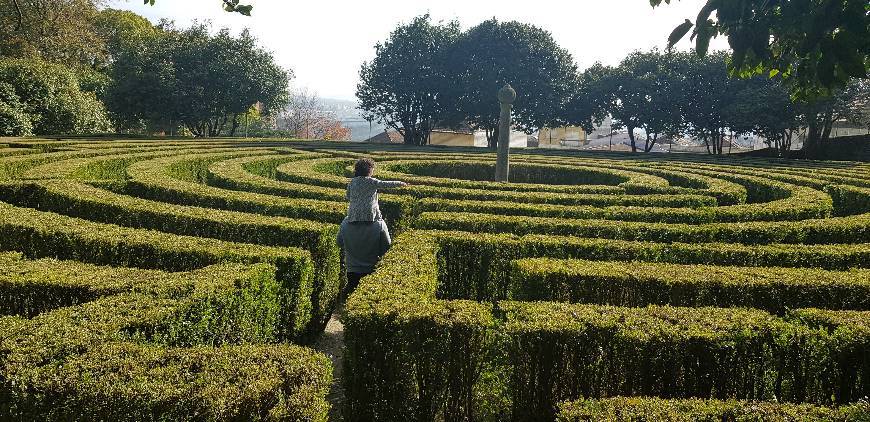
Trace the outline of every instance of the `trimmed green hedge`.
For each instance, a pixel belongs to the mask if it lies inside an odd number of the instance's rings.
[[[841,216],[870,213],[870,188],[865,188],[843,185],[831,185],[826,187],[826,192],[832,197],[835,214]]]
[[[347,421],[405,420],[475,420],[480,416],[478,383],[491,339],[488,330],[494,322],[490,305],[472,301],[442,301],[434,298],[438,283],[437,276],[436,245],[425,233],[411,231],[399,236],[391,249],[383,259],[376,273],[363,279],[359,287],[348,299],[345,316],[341,319],[345,326],[345,346],[343,380],[346,399],[344,416]]]
[[[749,245],[717,243],[660,243],[550,236],[524,236],[480,234],[461,232],[435,232],[439,245],[441,295],[450,298],[471,298],[477,300],[493,300],[507,297],[510,274],[510,262],[516,259],[542,257],[616,261],[640,261],[688,264],[729,265],[755,267],[793,267],[838,270],[870,267],[870,244],[838,245]]]
[[[189,270],[226,261],[246,263],[264,262],[276,265],[280,284],[281,313],[278,326],[280,338],[296,338],[306,332],[312,320],[311,301],[314,270],[310,252],[301,249],[271,247],[168,234],[147,230],[125,228],[114,225],[102,224],[51,213],[16,207],[0,202],[0,250],[20,251],[31,257],[53,257],[93,263],[177,271]]]
[[[338,223],[343,219],[346,213],[346,204],[328,201],[287,198],[223,189],[175,178],[170,174],[169,167],[177,163],[192,159],[189,157],[171,157],[140,162],[131,165],[127,171],[131,179],[122,190],[123,193],[163,202],[260,214]]]
[[[665,397],[699,397],[765,399],[791,397],[790,385],[777,389],[779,349],[788,347],[788,336],[808,337],[808,333],[793,333],[797,328],[764,312],[738,309],[652,307],[644,308],[629,308],[551,303],[501,302],[500,307],[505,314],[505,332],[510,337],[509,360],[511,369],[514,420],[551,420],[558,402],[577,397],[604,397],[622,395],[653,395]]]
[[[293,345],[232,345],[274,341],[281,302],[275,268],[267,264],[221,264],[187,273],[177,273],[101,267],[79,263],[49,260],[28,261],[7,253],[1,257],[5,269],[0,278],[0,294],[23,301],[17,308],[6,311],[41,312],[28,320],[6,316],[0,320],[0,415],[13,420],[261,420],[326,421],[326,396],[331,381],[330,364],[327,357]],[[26,300],[40,292],[55,297],[34,302]],[[82,304],[72,304],[68,296],[75,296]]]
[[[514,159],[513,176],[511,183],[501,183],[493,182],[494,172],[494,161],[481,159],[456,161],[437,158],[411,161],[398,160],[385,161],[377,172],[381,177],[408,181],[415,184],[448,188],[457,188],[525,192],[550,192],[600,194],[622,194],[625,190],[617,185],[633,180],[638,183],[652,185],[666,185],[665,180],[636,173],[610,169],[595,169],[548,165],[528,165]],[[576,183],[587,179],[597,183],[585,184]],[[550,184],[540,183],[545,180],[553,180]],[[558,180],[563,183],[554,183]]]
[[[416,198],[430,198],[511,201],[526,203],[609,206],[613,205],[638,206],[685,207],[716,206],[716,198],[697,194],[657,195],[619,195],[621,190],[608,190],[608,194],[579,194],[568,192],[537,191],[533,192],[513,191],[518,184],[501,185],[510,190],[486,189],[488,183],[478,181],[474,188],[416,185],[402,189],[402,193],[406,193]],[[290,182],[337,188],[346,186],[347,180],[343,168],[353,164],[354,160],[332,158],[286,163],[277,168],[278,179]],[[631,173],[635,177],[648,183],[666,186],[667,181],[658,177],[636,173]],[[380,173],[376,172],[375,177],[401,175],[393,172]],[[619,170],[600,170],[620,174]],[[627,175],[618,180],[628,180]],[[609,174],[609,178],[618,177]]]
[[[487,266],[508,265],[526,239],[453,233],[412,232],[402,235],[374,274],[364,279],[359,289],[351,296],[347,309],[345,373],[349,420],[468,418],[479,419],[511,417],[515,420],[546,420],[554,416],[558,402],[580,396],[594,397],[621,394],[658,394],[667,396],[734,397],[820,403],[849,403],[868,393],[870,386],[862,372],[850,379],[842,375],[863,366],[863,355],[870,355],[865,334],[847,336],[835,333],[863,333],[857,316],[830,333],[806,323],[793,312],[781,318],[762,311],[736,308],[690,308],[660,307],[634,308],[542,302],[496,302],[495,309],[461,299],[480,298],[467,280],[486,276]],[[570,238],[556,238],[545,246],[528,244],[525,252],[548,251]],[[778,248],[756,247],[745,252],[779,259]],[[725,245],[715,245],[696,255],[672,248],[671,252],[695,260]],[[598,253],[614,253],[614,243],[601,243]],[[456,254],[457,242],[466,242],[468,256]],[[867,314],[829,311],[841,317]],[[634,254],[644,250],[628,248],[617,253]],[[455,350],[457,339],[464,339],[463,348]]]
[[[651,304],[698,307],[706,306],[755,308],[781,314],[788,309],[816,307],[820,308],[870,310],[870,270],[864,269],[841,272],[802,268],[740,267],[633,262],[562,260],[547,258],[515,260],[511,267],[509,297],[515,300],[605,304],[623,306],[645,306]]]
[[[753,402],[733,400],[666,399],[642,397],[633,398],[616,397],[607,399],[571,401],[561,404],[557,418],[557,422],[576,422],[599,421],[622,422],[649,421],[674,422],[720,422],[724,421],[743,422],[758,421],[775,422],[866,422],[870,416],[870,405],[865,403],[839,408],[832,408],[807,405],[784,404],[772,402]]]
[[[855,216],[797,221],[771,222],[684,224],[652,223],[605,220],[574,220],[570,219],[510,216],[453,212],[424,212],[419,216],[416,226],[421,229],[436,230],[454,230],[481,233],[509,233],[517,235],[538,234],[628,240],[664,242],[713,242],[750,244],[790,243],[811,244],[863,243],[870,242],[870,213]]]
[[[182,235],[212,238],[236,242],[262,245],[299,247],[308,250],[311,254],[315,269],[312,302],[312,333],[320,332],[328,321],[343,286],[339,247],[336,243],[337,227],[316,222],[175,205],[125,196],[73,181],[46,181],[27,184],[5,185],[0,184],[0,199],[18,205],[104,223],[136,228],[143,228]]]
[[[423,212],[491,214],[503,216],[516,216],[541,217],[567,219],[594,219],[643,222],[654,223],[682,223],[695,224],[713,222],[715,217],[713,208],[709,207],[697,208],[676,208],[625,206],[615,206],[599,207],[587,205],[579,206],[544,204],[532,204],[502,201],[456,200],[423,197],[418,202],[418,209]]]
[[[278,159],[272,158],[271,163],[265,163],[266,157],[246,157],[239,159],[220,161],[209,166],[209,184],[231,190],[260,193],[270,195],[326,201],[334,201],[343,205],[346,201],[346,187],[349,179],[341,177],[339,181],[326,187],[311,183],[276,180],[257,173],[269,169],[268,174],[278,176],[290,166],[303,166],[318,162],[318,154],[307,153],[306,155],[291,156]],[[414,205],[411,200],[397,195],[380,194],[380,205],[385,218],[392,228],[399,231],[407,228],[414,213]]]

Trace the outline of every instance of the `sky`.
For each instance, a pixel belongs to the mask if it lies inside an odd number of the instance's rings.
[[[235,33],[247,27],[258,37],[261,46],[273,52],[278,64],[294,72],[293,86],[314,92],[323,98],[354,100],[360,65],[374,56],[374,44],[387,39],[391,31],[400,23],[407,23],[416,16],[429,13],[435,22],[457,20],[465,30],[492,16],[502,21],[515,20],[535,25],[551,32],[557,43],[572,54],[581,70],[597,62],[614,66],[631,51],[665,47],[667,38],[673,28],[688,18],[692,20],[706,0],[679,0],[653,9],[647,0],[581,0],[565,1],[539,0],[529,1],[451,0],[429,1],[405,0],[336,1],[320,0],[242,0],[241,4],[253,4],[252,17],[222,11],[220,0],[157,0],[154,6],[145,5],[139,0],[116,0],[110,7],[130,10],[146,17],[155,23],[162,18],[174,20],[178,26],[185,27],[195,20],[211,22],[215,30],[225,26]],[[726,48],[728,44],[720,37],[711,43],[711,49]],[[676,48],[683,49],[692,47],[687,36]]]

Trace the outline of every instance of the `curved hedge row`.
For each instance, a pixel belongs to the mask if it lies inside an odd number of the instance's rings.
[[[346,210],[345,187],[355,159],[369,156],[379,163],[376,178],[407,180],[412,186],[381,194],[381,208],[398,242],[374,273],[363,280],[346,304],[342,409],[346,420],[542,420],[672,418],[852,419],[867,409],[861,400],[870,393],[870,276],[870,210],[866,166],[847,163],[529,150],[512,154],[513,182],[496,184],[489,179],[496,155],[479,149],[225,139],[210,141],[16,141],[10,146],[22,151],[0,155],[0,249],[20,251],[30,258],[51,257],[80,261],[29,260],[0,253],[0,292],[6,316],[0,318],[0,419],[75,419],[324,420],[330,379],[327,357],[285,342],[308,344],[322,329],[344,289],[340,252],[333,238]]]
[[[218,420],[247,419],[326,420],[326,395],[331,371],[327,359],[295,345],[244,345],[271,341],[277,334],[275,330],[281,304],[275,268],[269,265],[221,264],[187,273],[116,269],[52,260],[30,261],[4,254],[0,285],[0,295],[15,302],[5,313],[34,316],[30,319],[9,316],[0,318],[0,389],[3,399],[0,409],[5,418],[20,420],[88,419],[93,420]],[[228,379],[236,379],[236,386],[226,386]]]
[[[558,402],[579,396],[593,396],[661,394],[667,396],[730,397],[840,403],[855,401],[870,389],[870,332],[864,329],[869,312],[826,311],[831,331],[818,330],[818,323],[808,324],[800,311],[779,318],[767,312],[743,309],[658,307],[632,308],[546,302],[511,302],[468,289],[481,266],[498,255],[507,265],[514,257],[490,249],[484,241],[473,244],[465,261],[455,253],[456,234],[418,232],[402,235],[375,275],[366,278],[347,305],[347,346],[345,383],[349,396],[348,412],[354,419],[367,420],[396,416],[434,418],[439,415],[477,418],[493,411],[509,413],[519,420],[551,418]],[[510,408],[490,408],[500,400],[469,394],[476,391],[508,395]],[[475,302],[488,297],[497,306],[497,312],[486,302]],[[777,254],[761,246],[753,252]],[[612,253],[612,247],[600,247],[600,253]],[[478,241],[469,235],[467,242]]]
[[[557,418],[558,422],[577,422],[595,420],[603,420],[615,422],[627,422],[640,420],[678,422],[711,421],[731,421],[804,422],[832,422],[865,421],[870,413],[870,407],[865,403],[838,409],[808,405],[783,404],[766,402],[751,402],[732,400],[670,400],[655,398],[636,398],[618,397],[601,400],[581,400],[562,404]]]

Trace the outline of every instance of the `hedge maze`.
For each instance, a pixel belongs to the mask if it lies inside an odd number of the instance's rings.
[[[530,150],[513,156],[510,184],[492,183],[495,157],[487,151],[306,142],[178,141],[10,141],[0,147],[0,407],[3,419],[182,420],[326,420],[333,368],[328,358],[310,347],[345,294],[344,419],[364,421],[809,420],[868,421],[870,412],[870,165],[847,162],[808,162],[687,156],[646,156]],[[354,160],[365,155],[378,161],[377,178],[406,180],[413,186],[381,194],[381,206],[396,241],[374,274],[364,278],[356,292],[345,292],[341,255],[334,239],[346,208],[344,191]]]

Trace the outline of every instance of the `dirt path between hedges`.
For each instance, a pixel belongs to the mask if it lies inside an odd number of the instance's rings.
[[[339,317],[344,313],[344,307],[342,303],[334,312],[324,331],[313,345],[314,349],[328,356],[331,360],[333,364],[333,384],[327,398],[330,405],[329,420],[333,422],[343,421],[342,412],[345,398],[342,381],[342,361],[344,349],[344,327]]]

